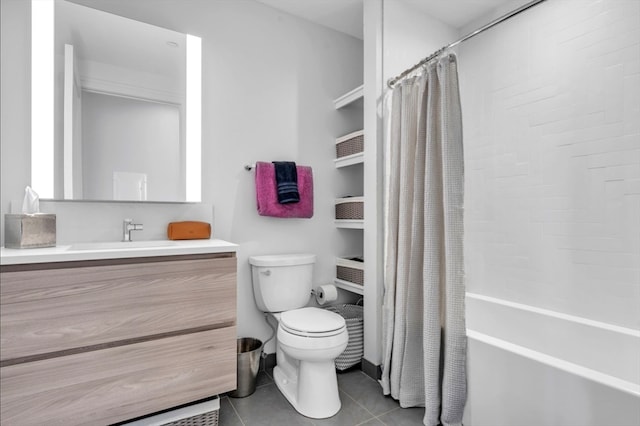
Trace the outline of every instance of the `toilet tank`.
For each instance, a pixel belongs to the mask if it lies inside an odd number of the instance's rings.
[[[313,266],[316,260],[316,256],[312,254],[291,254],[287,255],[275,255],[253,256],[248,259],[252,269],[252,279],[255,299],[258,308],[264,312],[280,312],[300,308],[306,306],[311,295],[312,285]]]

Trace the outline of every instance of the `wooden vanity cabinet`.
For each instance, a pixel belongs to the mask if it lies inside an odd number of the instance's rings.
[[[3,425],[104,425],[123,421],[236,389],[236,253],[212,254],[64,262],[2,266],[0,272],[0,418]]]

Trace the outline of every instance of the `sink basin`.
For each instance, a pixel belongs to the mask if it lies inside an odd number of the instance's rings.
[[[106,242],[84,243],[72,244],[69,249],[72,250],[121,250],[141,248],[149,248],[173,246],[177,245],[175,241],[165,240],[158,240],[154,241],[142,241],[120,242]]]

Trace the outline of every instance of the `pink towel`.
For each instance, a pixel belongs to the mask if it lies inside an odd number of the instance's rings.
[[[270,216],[284,218],[311,218],[313,215],[313,176],[311,167],[303,166],[297,166],[297,172],[298,188],[300,199],[299,203],[281,204],[278,201],[274,166],[272,163],[260,162],[256,162],[255,177],[257,201],[257,209],[260,216]]]

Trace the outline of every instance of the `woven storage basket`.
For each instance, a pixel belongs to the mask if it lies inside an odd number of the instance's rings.
[[[219,420],[220,401],[219,397],[215,396],[201,401],[181,406],[134,420],[123,424],[123,426],[136,426],[151,425],[174,426],[218,426]]]
[[[364,262],[351,259],[340,258],[336,258],[336,277],[341,280],[347,281],[352,283],[360,285],[364,285]]]
[[[360,130],[336,139],[336,158],[340,158],[359,153],[363,152],[364,146],[364,131]]]
[[[165,424],[164,426],[218,426],[219,414],[219,410],[214,410],[194,416]]]
[[[345,320],[346,325],[349,337],[347,346],[343,353],[336,358],[335,363],[336,369],[343,371],[361,362],[363,355],[363,343],[364,339],[363,334],[363,307],[358,305],[346,304],[341,305],[331,306],[324,308],[342,316]]]
[[[337,219],[360,220],[364,219],[364,197],[347,197],[345,198],[336,199],[335,204],[335,218]]]

